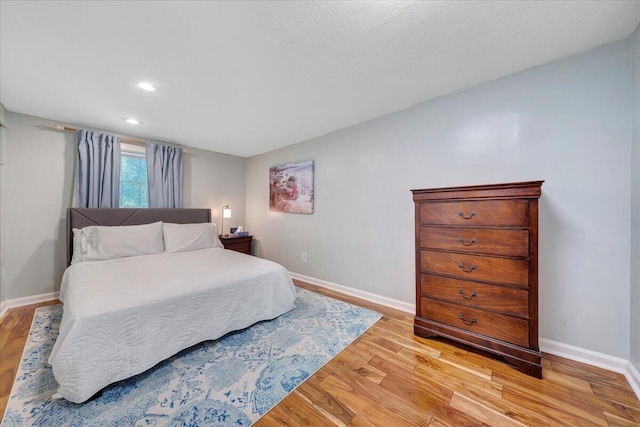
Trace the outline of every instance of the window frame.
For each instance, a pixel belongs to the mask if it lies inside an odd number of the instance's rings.
[[[149,194],[148,179],[148,175],[145,175],[144,183],[145,183],[147,187],[145,205],[141,206],[122,206],[122,175],[123,157],[131,157],[144,159],[146,163],[146,152],[144,147],[140,147],[135,145],[127,144],[121,144],[120,163],[121,161],[121,174],[119,179],[120,189],[118,208],[149,208]]]

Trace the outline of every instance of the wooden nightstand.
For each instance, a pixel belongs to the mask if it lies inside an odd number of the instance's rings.
[[[231,235],[224,237],[220,235],[219,238],[223,245],[225,249],[232,250],[250,255],[252,255],[252,236],[239,237],[235,237]]]

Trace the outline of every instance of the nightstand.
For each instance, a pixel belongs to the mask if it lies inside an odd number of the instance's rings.
[[[231,235],[224,237],[220,235],[219,238],[223,245],[225,249],[232,250],[250,255],[252,255],[252,236],[239,237],[235,237]]]

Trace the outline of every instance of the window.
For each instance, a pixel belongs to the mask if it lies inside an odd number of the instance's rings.
[[[123,150],[121,154],[120,191],[120,207],[124,208],[137,207],[148,208],[148,195],[147,172],[146,158],[144,154],[133,152]]]

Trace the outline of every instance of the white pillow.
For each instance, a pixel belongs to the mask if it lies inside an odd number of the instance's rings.
[[[222,248],[223,246],[217,236],[216,227],[214,223],[199,223],[185,224],[163,223],[163,228],[165,251],[169,253],[190,251],[208,248],[218,247]]]
[[[82,234],[83,236],[82,229],[75,228],[72,230],[73,234],[73,250],[72,255],[71,264],[82,261]]]
[[[149,224],[130,226],[89,226],[74,232],[74,254],[72,263],[80,261],[112,259],[140,255],[155,254],[164,252],[162,221]],[[75,253],[79,252],[77,258]]]

